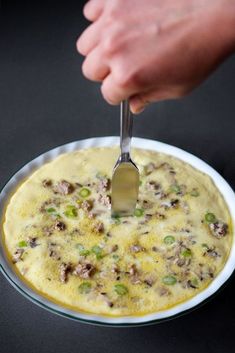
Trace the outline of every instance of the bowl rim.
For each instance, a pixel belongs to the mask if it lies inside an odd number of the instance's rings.
[[[0,236],[0,268],[3,274],[7,279],[21,294],[41,307],[59,315],[65,317],[78,321],[92,324],[108,326],[118,326],[122,327],[129,326],[141,326],[164,321],[180,316],[196,308],[210,298],[222,287],[232,274],[235,268],[235,239],[234,235],[235,223],[235,213],[232,206],[235,205],[235,195],[232,189],[225,179],[216,171],[204,161],[190,153],[179,148],[159,141],[149,139],[134,137],[132,140],[132,147],[140,148],[165,153],[186,162],[195,168],[210,176],[223,196],[229,210],[232,219],[233,233],[233,238],[232,245],[228,259],[223,268],[211,283],[202,291],[195,296],[186,301],[165,310],[139,316],[122,316],[116,317],[80,312],[62,306],[51,301],[35,291],[22,280],[17,275],[10,264],[4,249],[3,242],[3,235]],[[119,144],[119,136],[108,136],[106,137],[95,137],[67,143],[43,153],[26,164],[15,173],[8,181],[2,189],[0,195],[0,215],[1,225],[3,222],[5,209],[10,197],[18,184],[31,174],[42,165],[52,160],[61,154],[81,149],[93,147],[110,147]]]

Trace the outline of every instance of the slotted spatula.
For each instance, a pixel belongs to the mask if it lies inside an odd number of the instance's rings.
[[[120,145],[121,153],[115,166],[113,171],[112,182],[111,201],[112,199],[112,208],[111,212],[113,217],[129,216],[133,215],[136,205],[138,196],[139,186],[139,171],[137,167],[131,159],[130,154],[130,147],[132,134],[133,118],[130,112],[129,105],[129,100],[124,100],[126,101],[121,102],[120,127]]]

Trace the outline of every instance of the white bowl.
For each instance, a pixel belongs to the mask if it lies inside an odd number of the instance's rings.
[[[110,317],[102,315],[87,314],[72,310],[66,308],[53,302],[34,291],[24,282],[18,277],[8,259],[5,252],[3,244],[3,238],[1,235],[0,240],[0,266],[3,274],[8,280],[19,292],[32,301],[42,307],[56,314],[79,321],[101,325],[118,326],[135,326],[155,323],[178,316],[196,307],[210,297],[228,280],[235,268],[235,236],[233,240],[231,251],[228,259],[223,269],[211,283],[207,288],[186,302],[177,305],[169,309],[141,316],[136,316]],[[119,145],[119,137],[103,137],[101,138],[91,138],[66,144],[51,150],[41,155],[28,163],[15,174],[8,182],[2,190],[0,196],[0,214],[1,224],[3,223],[5,207],[11,195],[19,184],[35,170],[45,163],[64,153],[80,149],[92,147],[108,146]],[[194,167],[210,176],[223,196],[227,204],[232,217],[233,230],[235,228],[235,214],[234,210],[235,200],[235,195],[233,191],[226,181],[210,166],[195,156],[178,148],[153,140],[138,138],[133,138],[131,146],[165,153],[174,156],[190,164]]]

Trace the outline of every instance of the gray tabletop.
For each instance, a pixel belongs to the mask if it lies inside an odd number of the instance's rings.
[[[87,81],[81,75],[82,58],[76,53],[75,43],[78,35],[86,25],[81,13],[82,1],[48,2],[21,1],[15,3],[3,1],[1,9],[0,34],[0,180],[1,187],[15,171],[28,161],[45,151],[57,146],[74,140],[95,136],[117,135],[119,127],[119,108],[108,106],[102,99],[98,85]],[[158,325],[139,328],[107,328],[90,326],[71,321],[47,312],[21,296],[0,273],[0,353],[74,352],[121,352],[136,353],[144,351],[166,353],[176,352],[227,353],[234,351],[233,343],[235,326],[234,314],[235,306],[235,280],[233,275],[225,288],[207,304],[185,316]],[[135,119],[134,135],[155,139],[180,147],[198,156],[214,167],[235,188],[235,137],[235,57],[231,57],[199,88],[192,94],[180,101],[171,101],[154,104]]]

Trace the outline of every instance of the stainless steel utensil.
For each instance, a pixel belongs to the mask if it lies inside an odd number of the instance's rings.
[[[130,112],[129,105],[129,100],[124,100],[126,101],[121,102],[120,117],[120,145],[121,153],[119,158],[114,168],[112,179],[112,210],[111,212],[113,217],[122,216],[128,216],[133,215],[136,205],[138,196],[139,186],[139,172],[137,167],[131,159],[130,154],[130,147],[132,134],[133,118]]]

